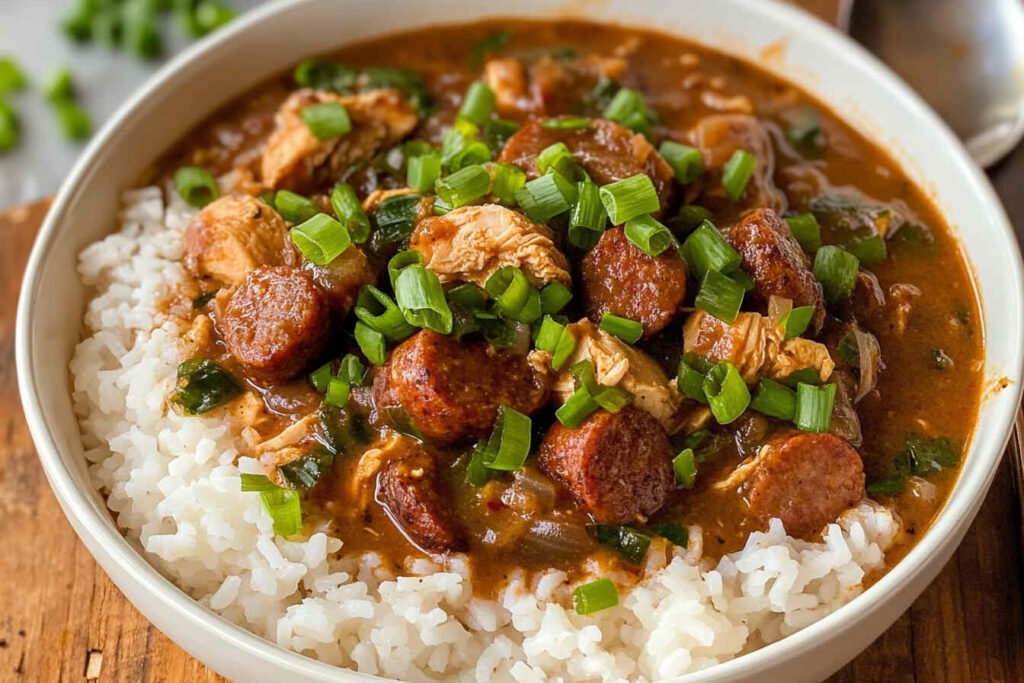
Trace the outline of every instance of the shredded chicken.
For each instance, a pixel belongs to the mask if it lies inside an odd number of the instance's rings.
[[[390,437],[377,447],[366,450],[361,456],[351,477],[347,483],[347,499],[352,502],[353,506],[351,510],[353,514],[365,511],[372,501],[376,490],[374,479],[383,466],[391,460],[402,457],[408,453],[408,438],[393,431]]]
[[[418,118],[413,108],[396,90],[384,89],[351,96],[341,96],[334,93],[304,89],[294,93],[283,103],[276,116],[276,127],[268,139],[261,163],[261,171],[264,184],[269,188],[301,189],[310,183],[321,172],[328,177],[334,177],[351,163],[371,156],[380,150],[399,141],[417,125]],[[319,139],[313,135],[301,117],[302,110],[310,106],[334,101],[345,107],[353,128],[343,136]]]
[[[888,293],[889,304],[892,308],[891,326],[896,335],[901,335],[906,331],[907,322],[913,307],[914,300],[921,296],[921,290],[912,284],[897,283],[890,287]]]
[[[496,108],[500,114],[504,115],[521,111],[528,111],[533,108],[528,91],[528,83],[525,68],[519,60],[514,58],[495,58],[487,61],[484,66],[484,81],[494,92],[496,96]]]
[[[251,456],[259,459],[263,465],[274,466],[290,462],[295,457],[285,457],[293,454],[289,450],[310,439],[313,437],[318,419],[315,414],[309,414],[296,421],[271,438],[254,443],[251,448]]]
[[[832,375],[835,365],[826,347],[820,343],[801,338],[785,340],[782,328],[771,324],[768,318],[756,313],[740,313],[732,324],[728,324],[703,311],[696,311],[688,318],[684,327],[684,350],[702,355],[716,362],[730,361],[747,383],[754,383],[762,376],[781,381],[797,370],[813,367],[824,382]]]
[[[416,226],[409,246],[423,254],[425,265],[439,276],[442,283],[458,281],[472,282],[482,287],[490,276],[502,266],[510,265],[519,267],[533,286],[538,287],[555,280],[571,287],[571,279],[566,258],[554,244],[552,232],[545,226],[534,223],[520,213],[498,205],[489,205],[460,207],[441,216],[426,218]]]

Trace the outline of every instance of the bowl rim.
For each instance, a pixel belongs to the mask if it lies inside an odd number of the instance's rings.
[[[30,338],[33,307],[38,297],[43,263],[60,227],[93,162],[126,119],[143,114],[145,102],[192,62],[215,55],[217,50],[258,24],[312,0],[278,0],[248,11],[216,34],[191,46],[165,64],[112,115],[87,146],[59,190],[35,242],[23,277],[16,322],[17,377],[25,414],[44,472],[68,520],[102,566],[115,565],[126,573],[121,579],[156,597],[161,604],[194,627],[238,649],[255,664],[262,660],[294,673],[326,679],[343,673],[371,681],[379,678],[321,662],[282,647],[235,624],[198,602],[157,570],[119,532],[109,513],[105,517],[94,508],[62,459],[36,387]],[[1000,428],[993,433],[972,436],[972,458],[985,458],[987,467],[962,472],[950,496],[928,530],[903,559],[872,586],[828,616],[776,642],[703,671],[685,675],[687,681],[732,676],[756,670],[770,663],[792,659],[810,643],[837,638],[883,608],[900,586],[923,572],[929,555],[955,549],[982,502],[1008,442],[1024,379],[1024,356],[1001,370],[1013,382],[1011,400],[1000,401],[994,420]],[[998,227],[1001,241],[1017,248],[1017,240],[1005,212],[988,179],[972,161],[948,127],[897,76],[852,39],[798,9],[773,0],[736,0],[753,18],[765,16],[791,32],[799,32],[845,58],[920,121],[921,133],[950,148],[957,161],[957,175],[968,183],[968,189],[988,211],[991,222]],[[1024,269],[1019,248],[1013,249],[1008,275],[1015,281],[1014,297],[1019,325],[1015,332],[1018,343],[1024,338]],[[814,95],[814,83],[802,87]]]

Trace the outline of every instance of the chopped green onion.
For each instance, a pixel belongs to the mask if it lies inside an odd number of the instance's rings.
[[[588,180],[578,183],[578,199],[572,209],[569,222],[568,239],[572,245],[582,249],[588,249],[594,246],[599,240],[606,227],[607,221],[607,214],[601,201],[598,187],[592,182]]]
[[[554,130],[569,130],[588,129],[592,125],[589,119],[581,117],[562,116],[558,117],[544,119],[540,121],[540,126],[545,129]]]
[[[26,86],[27,80],[22,70],[12,56],[0,57],[0,95],[21,90]]]
[[[900,493],[905,489],[906,481],[904,477],[896,477],[871,483],[866,486],[866,492],[871,495],[892,495]]]
[[[374,241],[381,239],[388,242],[399,242],[409,237],[414,229],[422,196],[418,194],[403,194],[389,197],[381,201],[374,212],[374,219],[379,230],[374,236]]]
[[[490,174],[481,166],[476,165],[466,167],[444,178],[437,179],[434,186],[437,195],[452,209],[464,206],[487,194],[490,190],[491,181]]]
[[[494,109],[496,98],[494,91],[483,81],[475,81],[470,86],[466,93],[459,111],[459,116],[477,125],[483,125]]]
[[[344,106],[337,102],[325,102],[309,106],[301,110],[301,117],[312,135],[320,140],[342,136],[351,131],[352,123]]]
[[[711,222],[713,215],[710,211],[703,207],[692,204],[687,204],[680,208],[676,215],[669,221],[669,225],[674,228],[678,234],[689,234],[706,221]]]
[[[879,235],[874,235],[858,240],[849,245],[849,251],[857,258],[860,263],[867,265],[875,265],[884,261],[887,257],[887,249],[885,241],[883,237]]]
[[[580,386],[566,401],[555,413],[556,417],[562,425],[568,429],[573,429],[583,423],[589,416],[600,408],[599,404],[592,397],[586,386]]]
[[[747,273],[740,269],[729,272],[728,277],[742,287],[745,292],[753,291],[755,283],[752,277]]]
[[[556,350],[559,340],[566,326],[553,319],[550,315],[546,315],[543,319],[535,341],[535,347],[540,350],[552,353]]]
[[[485,306],[486,300],[483,291],[476,285],[472,283],[464,283],[455,287],[448,291],[448,299],[470,310],[477,309],[481,309]]]
[[[684,185],[694,182],[704,172],[705,166],[703,154],[700,149],[684,145],[671,141],[664,141],[659,148],[660,154],[673,170],[677,182]]]
[[[526,173],[517,167],[507,163],[498,163],[494,165],[491,193],[498,198],[499,202],[507,206],[516,206],[516,193],[522,188],[526,181]]]
[[[128,0],[122,5],[123,33],[123,43],[127,49],[143,59],[152,59],[159,56],[163,48],[161,35],[157,29],[155,12],[150,0]]]
[[[685,488],[691,488],[695,481],[697,473],[697,468],[693,449],[687,448],[679,453],[672,461],[673,468],[679,485]]]
[[[201,0],[196,7],[194,13],[197,35],[204,36],[229,23],[235,17],[235,12],[232,8],[213,0]]]
[[[621,123],[624,127],[648,137],[651,135],[651,122],[646,112],[641,112],[637,111],[628,115]]]
[[[644,116],[647,109],[645,100],[643,95],[637,91],[629,88],[620,88],[603,112],[603,118],[619,123],[624,124],[637,114]]]
[[[628,561],[634,564],[640,564],[646,556],[652,539],[647,535],[637,529],[626,526],[616,526],[604,524],[588,524],[587,529],[597,542],[610,547],[620,554]]]
[[[642,215],[626,221],[624,228],[625,235],[630,242],[650,256],[654,257],[660,255],[676,240],[668,228],[649,215]]]
[[[48,73],[41,86],[42,92],[45,98],[52,102],[56,102],[73,99],[75,92],[75,88],[72,75],[70,71],[67,67],[56,67]],[[2,83],[0,83],[0,92],[3,91]]]
[[[553,217],[569,210],[578,197],[578,192],[576,184],[566,179],[558,173],[544,175],[526,183],[515,194],[516,201],[531,220],[538,223],[545,223]]]
[[[484,126],[484,138],[489,149],[496,151],[500,150],[505,146],[507,142],[521,127],[519,123],[515,121],[497,118],[490,118]]]
[[[306,221],[321,212],[319,206],[311,200],[288,190],[280,190],[275,194],[274,203],[275,209],[286,220],[294,224]]]
[[[605,311],[600,321],[599,327],[629,344],[635,344],[643,335],[643,326],[641,322],[614,315]]]
[[[350,385],[362,386],[366,375],[366,368],[355,354],[347,354],[341,361],[338,376]]]
[[[372,363],[379,366],[386,362],[386,341],[384,335],[380,332],[360,321],[355,324],[354,333],[355,339],[365,357]]]
[[[484,466],[490,469],[506,471],[516,471],[522,468],[530,452],[532,423],[529,417],[503,404],[499,408],[496,422],[487,444],[482,453],[482,461]]]
[[[650,527],[656,534],[666,539],[670,542],[680,547],[684,548],[688,547],[688,532],[687,528],[674,522],[659,522]]]
[[[809,432],[826,432],[830,429],[834,400],[836,392],[836,383],[819,386],[798,382],[796,390],[796,405],[794,423],[799,430]]]
[[[859,265],[857,257],[839,247],[833,246],[824,246],[819,249],[815,258],[813,270],[816,279],[821,283],[827,303],[834,304],[848,298],[852,292],[855,283]]]
[[[559,370],[573,353],[577,344],[577,340],[575,336],[570,330],[568,325],[562,332],[552,357],[551,364],[554,370]]]
[[[456,171],[468,166],[481,164],[491,159],[491,153],[489,147],[477,139],[479,134],[479,127],[465,119],[460,119],[446,132],[442,145],[442,164],[451,171]]]
[[[579,586],[574,590],[572,600],[573,606],[578,615],[586,615],[618,605],[618,595],[614,584],[607,577]]]
[[[222,367],[215,361],[211,359],[192,358],[184,361],[177,367],[177,383],[173,402],[181,406],[187,415],[200,415],[232,400],[243,392],[241,385]]]
[[[174,181],[176,190],[180,197],[188,204],[196,208],[202,208],[219,197],[219,188],[212,174],[204,167],[181,167],[175,172]]]
[[[348,93],[352,91],[358,76],[358,71],[335,62],[320,60],[308,60],[299,64],[294,71],[293,77],[298,86],[341,93]]]
[[[433,189],[441,173],[441,156],[438,152],[409,158],[407,164],[407,185],[421,192],[426,192]]]
[[[72,101],[60,101],[54,104],[54,109],[61,132],[68,140],[82,140],[90,135],[92,128],[91,119],[85,111]]]
[[[324,447],[319,447],[314,450],[294,460],[279,466],[278,469],[283,479],[297,489],[309,490],[318,482],[321,477],[329,471],[334,461],[334,453]],[[348,385],[343,383],[347,398]]]
[[[660,209],[660,203],[657,193],[649,176],[641,173],[617,182],[600,187],[599,193],[609,218],[613,224],[620,225],[631,219],[644,214],[657,213]]]
[[[333,377],[333,362],[329,361],[319,367],[309,375],[309,379],[317,391],[322,393],[326,391],[330,381]]]
[[[694,303],[695,308],[706,312],[726,323],[731,324],[736,318],[740,310],[744,296],[744,287],[733,279],[716,271],[709,271],[704,277]]]
[[[421,265],[410,265],[401,270],[395,282],[395,293],[397,302],[409,323],[418,327],[427,328],[443,334],[449,334],[452,330],[453,318],[437,275]]]
[[[0,153],[10,150],[17,145],[19,138],[19,129],[18,118],[14,111],[0,100]]]
[[[591,394],[594,401],[602,408],[611,413],[616,413],[626,406],[632,403],[635,397],[632,393],[618,386],[597,385],[601,388]]]
[[[743,194],[751,177],[757,165],[757,158],[745,150],[737,150],[727,162],[722,173],[722,185],[731,201],[738,201]]]
[[[328,385],[324,402],[329,405],[340,408],[345,406],[349,399],[350,395],[350,385],[344,380],[337,378],[331,378]]]
[[[466,472],[467,480],[472,486],[480,487],[499,476],[499,471],[487,468],[483,462],[483,457],[486,446],[486,442],[480,442],[473,451],[467,464]]]
[[[540,174],[553,173],[559,173],[567,179],[574,181],[580,180],[582,171],[566,145],[562,142],[556,142],[541,151],[538,155],[536,161]]]
[[[500,311],[507,316],[515,315],[527,305],[533,288],[521,270],[515,266],[507,265],[499,268],[486,280],[485,287],[487,292],[495,302]]]
[[[709,221],[705,221],[686,239],[681,248],[681,252],[685,259],[690,273],[699,280],[703,280],[706,275],[711,271],[726,273],[736,270],[742,262],[742,258],[738,252],[729,245],[719,231]]]
[[[820,225],[817,219],[813,213],[808,212],[789,217],[785,219],[793,235],[797,241],[805,250],[812,251],[816,250],[822,245]]]
[[[395,287],[395,283],[399,273],[408,266],[413,265],[422,265],[424,262],[422,253],[416,250],[410,249],[396,253],[389,261],[387,267],[390,282],[393,290]]]
[[[567,305],[572,298],[572,291],[560,282],[556,280],[545,285],[540,291],[542,312],[546,314],[552,314],[558,312]]]
[[[786,137],[792,145],[805,151],[820,152],[824,145],[824,136],[821,126],[820,116],[817,111],[808,108],[804,111],[802,116],[792,123],[787,130]]]
[[[319,266],[326,266],[348,249],[352,243],[348,230],[340,223],[326,214],[320,213],[289,230],[289,237],[307,260]]]
[[[358,320],[385,336],[390,341],[399,341],[411,335],[416,330],[406,319],[401,310],[386,293],[371,285],[365,285],[359,292],[354,312]]]
[[[241,476],[241,492],[258,492],[267,491],[280,488],[265,475],[244,473]]]
[[[338,184],[333,188],[331,196],[331,204],[338,221],[347,228],[353,242],[357,244],[363,244],[369,237],[371,225],[369,217],[365,213],[353,187],[347,184]]]
[[[808,384],[815,385],[820,384],[821,380],[820,374],[816,368],[808,367],[794,371],[784,378],[783,383],[787,386],[795,389],[796,385],[801,382]]]
[[[282,536],[289,536],[298,532],[301,528],[301,504],[298,492],[293,489],[279,488],[261,491],[260,494],[264,507],[273,520],[273,529],[275,534]]]
[[[789,421],[793,421],[796,409],[796,392],[782,384],[767,378],[762,378],[759,383],[751,400],[750,407],[761,414]]]
[[[719,424],[728,424],[739,418],[749,405],[751,400],[749,391],[744,381],[736,368],[732,363],[725,361],[714,366],[704,379],[703,389],[712,413]]]
[[[677,386],[686,397],[703,404],[707,404],[707,400],[704,394],[703,385],[710,363],[705,359],[694,354],[684,354],[678,366]]]
[[[815,310],[815,306],[802,306],[793,308],[781,319],[780,324],[785,330],[784,339],[788,340],[800,336],[806,330],[814,314]]]

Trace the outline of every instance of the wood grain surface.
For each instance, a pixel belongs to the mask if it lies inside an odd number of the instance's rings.
[[[48,204],[44,202],[0,215],[0,681],[218,681],[223,680],[160,633],[126,600],[90,556],[63,515],[38,463],[19,404],[14,365],[14,329],[16,296],[32,240]],[[966,539],[939,577],[896,624],[832,680],[841,682],[968,681],[1024,681],[1024,614],[1022,610],[1021,515],[1008,458]]]

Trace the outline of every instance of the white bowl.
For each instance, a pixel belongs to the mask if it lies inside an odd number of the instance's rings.
[[[308,56],[374,35],[438,23],[465,22],[492,16],[579,17],[661,29],[761,64],[813,93],[871,139],[883,145],[936,202],[961,239],[983,301],[987,388],[977,428],[958,484],[935,523],[904,560],[866,592],[830,616],[786,639],[685,680],[816,680],[833,672],[881,634],[915,599],[950,557],[977,512],[998,466],[1020,397],[1024,340],[1024,288],[1019,251],[1007,219],[991,187],[950,132],[901,81],[850,40],[795,9],[766,0],[692,0],[683,4],[656,0],[572,0],[560,6],[547,0],[519,0],[514,5],[485,2],[390,0],[285,0],[249,13],[171,62],[116,114],[91,143],[59,193],[34,248],[24,280],[17,320],[18,376],[26,415],[50,484],[79,536],[122,591],[154,624],[192,654],[228,677],[253,681],[357,680],[371,677],[325,665],[276,646],[224,620],[196,602],[162,576],[121,536],[97,491],[89,484],[80,435],[72,408],[68,362],[80,335],[85,292],[74,271],[79,250],[114,229],[120,192],[134,184],[144,167],[200,120],[263,79]],[[992,388],[1002,376],[1013,382],[1001,392]]]

